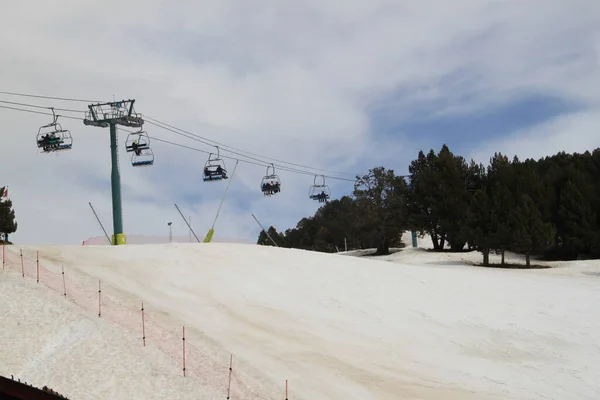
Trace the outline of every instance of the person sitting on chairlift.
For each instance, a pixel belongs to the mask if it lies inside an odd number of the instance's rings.
[[[219,164],[216,169],[216,174],[224,179],[226,179],[226,175],[222,167]]]
[[[327,194],[326,196],[325,191],[322,191],[318,196],[319,202],[325,202],[327,197]]]
[[[141,155],[141,150],[139,148],[138,140],[134,140],[132,144],[132,147],[136,155],[139,156]]]
[[[273,194],[272,193],[272,188],[270,183],[269,182],[262,184],[262,189],[263,193],[265,196]]]

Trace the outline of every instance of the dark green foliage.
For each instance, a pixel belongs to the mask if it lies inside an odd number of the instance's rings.
[[[435,154],[431,149],[427,155],[420,151],[417,160],[412,162],[409,168],[410,176],[410,188],[407,202],[408,224],[411,229],[423,234],[429,234],[432,240],[434,249],[442,250],[447,242],[453,251],[459,251],[463,249],[470,234],[466,226],[468,217],[470,203],[474,192],[482,187],[482,181],[485,170],[483,166],[472,162],[469,165],[463,157],[454,155],[449,149],[447,145],[443,145],[439,153]]]
[[[368,174],[362,177],[358,177],[354,187],[354,196],[356,200],[357,212],[357,226],[360,231],[360,236],[366,239],[368,243],[377,248],[376,255],[382,255],[389,254],[390,245],[396,245],[407,225],[406,198],[408,187],[404,179],[395,175],[393,170],[387,170],[381,166],[370,170]]]
[[[405,180],[395,175],[393,171],[379,167],[370,170],[368,175],[357,178],[353,197],[345,196],[338,200],[334,200],[320,207],[313,217],[303,218],[295,228],[286,230],[285,233],[268,232],[276,241],[280,238],[279,246],[325,252],[343,251],[347,245],[348,250],[377,247],[377,254],[389,254],[389,248],[399,244],[400,236],[405,229],[406,209],[404,205],[407,188]],[[258,240],[258,244],[268,244],[268,238],[262,231]]]
[[[15,214],[13,207],[12,201],[10,199],[3,196],[5,192],[5,187],[0,187],[0,233],[11,234],[17,231],[18,225],[16,221]]]
[[[532,256],[542,256],[548,259],[562,260],[600,257],[600,149],[580,154],[559,153],[539,160],[511,158],[496,152],[487,166],[466,161],[463,157],[453,154],[445,144],[437,154],[432,150],[419,152],[417,158],[409,166],[410,184],[383,167],[371,169],[365,176],[357,177],[352,197],[346,196],[322,206],[312,217],[304,218],[294,228],[278,234],[273,227],[271,234],[280,246],[328,252],[342,250],[346,238],[349,250],[376,247],[378,254],[388,254],[390,246],[396,246],[403,231],[408,229],[430,235],[435,250],[461,251],[466,247],[483,253],[483,264],[488,265],[491,251],[501,255],[503,265],[505,251],[511,251],[525,255],[528,267]],[[258,243],[269,244],[263,232]]]
[[[260,232],[257,244],[272,246],[276,246],[272,241],[273,239],[278,246],[282,246],[283,242],[284,242],[283,237],[280,233],[277,232],[275,228],[272,226],[268,228],[267,233],[263,231]]]
[[[483,265],[489,266],[489,253],[494,244],[493,237],[498,225],[498,220],[493,206],[493,202],[485,188],[481,188],[474,193],[467,216],[468,239],[472,247],[483,253]]]
[[[521,194],[516,202],[516,206],[512,211],[510,215],[510,223],[515,237],[512,246],[514,250],[526,256],[526,266],[530,267],[530,256],[536,253],[538,254],[550,247],[554,239],[554,227],[549,223],[545,223],[542,219],[542,214],[533,200],[528,194]]]

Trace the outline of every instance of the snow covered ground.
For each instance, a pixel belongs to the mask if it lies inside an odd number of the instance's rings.
[[[14,375],[37,386],[46,385],[73,399],[132,398],[225,399],[229,354],[234,354],[233,399],[283,399],[285,380],[289,379],[290,399],[356,399],[360,400],[415,399],[600,399],[600,262],[552,263],[558,268],[538,270],[511,270],[467,266],[463,260],[481,261],[480,253],[438,254],[407,247],[388,257],[352,257],[254,245],[218,243],[109,246],[7,247],[9,266],[0,277],[0,375]],[[40,276],[60,288],[62,265],[67,279],[67,298],[35,281],[35,250],[43,267],[58,274]],[[189,344],[188,376],[183,378],[180,358],[182,324]],[[142,348],[139,317],[141,300],[147,310],[147,346]],[[105,306],[101,319],[94,310],[100,278]],[[20,248],[24,253],[28,278],[21,278]],[[221,367],[213,376],[209,372],[211,359]]]

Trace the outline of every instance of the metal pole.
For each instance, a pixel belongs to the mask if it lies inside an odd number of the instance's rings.
[[[89,205],[93,212],[98,222],[106,237],[109,244],[109,245],[112,244],[112,243],[103,225],[91,203],[90,201],[89,204]]]
[[[168,224],[167,224],[169,228],[169,243],[172,243],[172,222],[168,222]]]
[[[225,199],[231,184],[235,175],[236,170],[239,162],[239,160],[237,160],[234,169],[228,183],[225,191],[223,195],[212,225],[204,240],[205,243],[209,243],[212,239],[214,232],[214,228],[215,226]]]
[[[192,228],[191,225],[189,225],[187,220],[182,213],[177,205],[178,204],[174,204],[176,208],[180,214],[182,218],[198,242],[200,243],[202,241],[200,241],[195,233]]]
[[[280,247],[277,244],[269,234],[260,223],[256,217],[255,217],[253,213],[252,215],[255,220],[259,225],[261,228],[265,233],[269,239],[273,242],[275,246]]]
[[[113,214],[113,244],[115,245],[119,244],[119,239],[123,233],[122,207],[121,192],[121,187],[118,155],[117,134],[116,123],[110,123],[111,162],[112,162],[111,182]]]

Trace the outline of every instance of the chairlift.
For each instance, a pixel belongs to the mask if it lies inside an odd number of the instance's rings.
[[[203,179],[205,182],[210,181],[220,181],[224,179],[228,179],[226,166],[224,160],[221,160],[218,145],[217,148],[217,153],[215,157],[213,157],[214,153],[210,153],[207,161],[206,161],[203,173]]]
[[[154,164],[154,155],[152,150],[149,146],[143,149],[139,149],[139,148],[132,153],[131,163],[133,167],[137,167],[150,166]]]
[[[51,108],[53,115],[53,122],[39,128],[36,139],[37,147],[43,150],[41,152],[48,153],[58,151],[70,150],[72,147],[72,137],[70,131],[62,128],[61,124],[57,122],[59,116],[54,113],[54,109]]]
[[[261,182],[261,190],[265,196],[271,196],[280,192],[281,188],[281,181],[279,177],[275,172],[274,164],[270,164],[272,165],[267,167],[266,173]],[[271,168],[273,172],[269,173],[269,171]]]
[[[133,132],[128,135],[126,142],[126,152],[133,152],[137,150],[144,150],[149,148],[150,140],[148,135],[145,131],[141,130],[138,132]]]
[[[328,202],[331,196],[331,192],[328,186],[325,182],[325,175],[315,175],[313,184],[309,190],[309,198],[313,200],[318,201],[323,203]],[[322,179],[320,184],[317,183],[317,180],[320,176]]]

